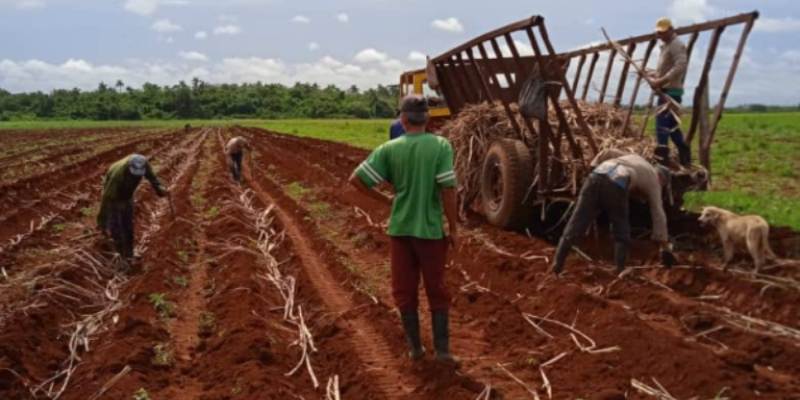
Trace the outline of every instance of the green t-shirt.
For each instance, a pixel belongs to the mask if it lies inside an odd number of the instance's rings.
[[[410,236],[425,239],[440,239],[444,237],[443,226],[443,208],[440,194],[441,188],[456,187],[456,177],[453,168],[453,150],[446,138],[427,133],[405,135],[380,145],[356,170],[356,174],[366,186],[372,187],[385,181],[394,185],[395,192],[388,232],[389,236]]]

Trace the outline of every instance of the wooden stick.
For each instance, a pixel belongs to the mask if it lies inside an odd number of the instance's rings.
[[[513,374],[500,363],[498,362],[496,365],[513,380],[524,388],[531,394],[534,400],[541,400],[536,390],[532,388],[523,381],[517,377]]]

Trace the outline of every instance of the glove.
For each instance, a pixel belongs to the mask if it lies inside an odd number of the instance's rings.
[[[661,249],[661,256],[662,264],[668,269],[670,268],[677,263],[677,259],[671,251],[667,249],[663,249],[662,251]]]

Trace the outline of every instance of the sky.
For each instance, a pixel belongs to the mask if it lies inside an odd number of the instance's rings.
[[[0,0],[0,88],[13,92],[48,91],[59,88],[95,89],[100,81],[113,85],[118,79],[135,88],[146,82],[170,85],[196,77],[211,83],[274,82],[292,85],[296,81],[364,88],[396,83],[402,71],[424,66],[425,55],[436,55],[485,32],[532,15],[544,15],[556,51],[564,51],[602,40],[601,27],[605,27],[613,37],[620,38],[652,31],[655,20],[666,15],[680,25],[757,10],[762,13],[749,40],[727,104],[731,105],[756,103],[800,105],[800,2],[793,0],[559,0],[495,0],[489,1],[455,0],[129,0]],[[734,33],[721,42],[719,59],[730,59],[738,36]],[[724,72],[722,61],[713,72]],[[720,86],[712,78],[712,89]]]

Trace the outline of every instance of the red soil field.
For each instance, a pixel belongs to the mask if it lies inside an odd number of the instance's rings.
[[[564,275],[557,279],[546,271],[554,243],[521,233],[497,230],[473,214],[466,220],[461,246],[451,251],[447,277],[453,300],[451,315],[451,347],[463,363],[455,371],[428,358],[415,364],[405,359],[405,343],[390,294],[387,239],[381,226],[390,210],[347,187],[347,177],[368,153],[342,144],[283,135],[254,128],[230,127],[158,132],[117,130],[101,133],[89,148],[111,143],[101,151],[77,150],[85,156],[61,168],[46,164],[23,179],[3,184],[0,200],[0,398],[134,399],[245,399],[332,398],[359,399],[523,399],[624,399],[670,398],[800,399],[800,273],[797,262],[785,258],[752,277],[748,259],[723,273],[717,241],[711,233],[696,226],[691,215],[670,222],[681,264],[670,270],[661,269],[650,244],[639,240],[627,273],[618,278],[608,260],[608,239],[601,233],[579,245],[592,261],[576,256],[570,258]],[[137,193],[137,251],[142,256],[129,272],[117,269],[109,243],[95,234],[93,220],[100,194],[99,180],[109,163],[133,151],[153,156],[158,177],[170,186],[174,211],[144,183]],[[242,186],[231,181],[222,144],[235,134],[247,137],[253,145],[252,162],[246,162]],[[799,235],[776,229],[771,242],[779,256],[795,255]],[[39,132],[28,139],[42,142],[80,135],[72,131]],[[47,148],[55,163],[77,146],[65,143]],[[423,341],[431,348],[429,317],[423,312]]]

